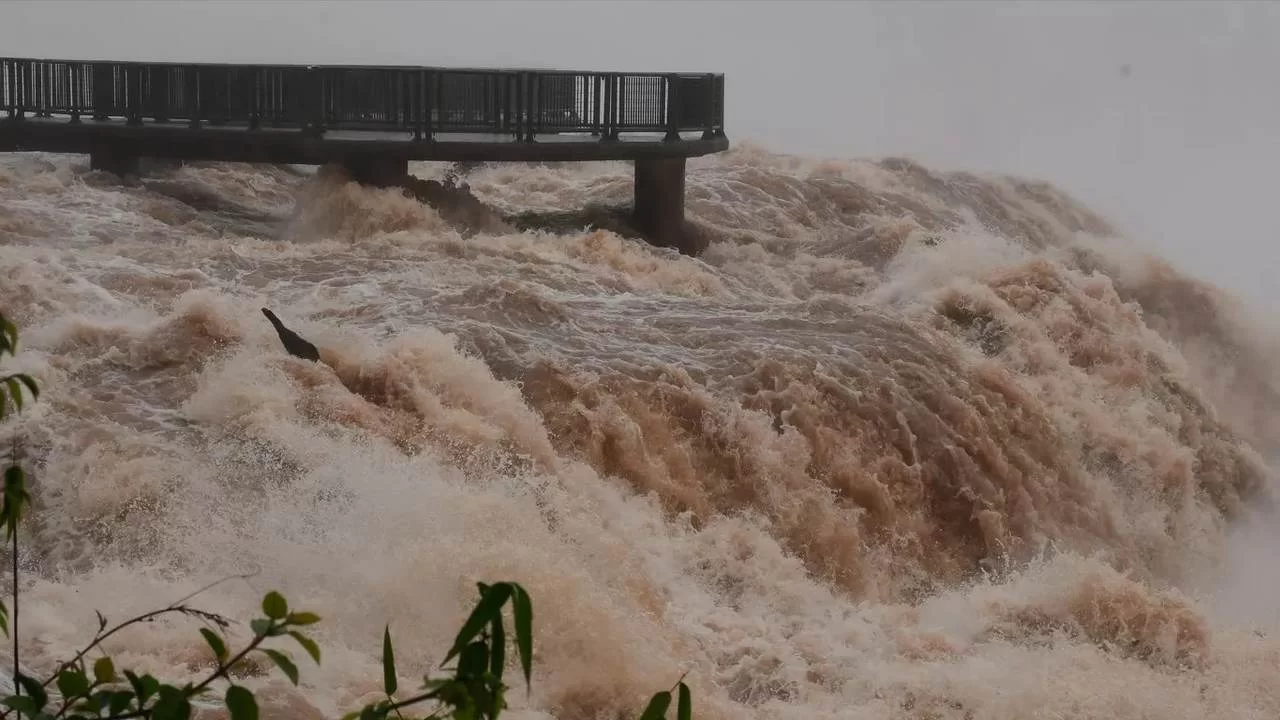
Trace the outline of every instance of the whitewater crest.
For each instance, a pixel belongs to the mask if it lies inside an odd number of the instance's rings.
[[[575,720],[637,715],[648,696],[686,673],[702,718],[796,718],[1255,717],[1280,704],[1280,617],[1264,601],[1280,579],[1259,549],[1278,539],[1269,461],[1280,447],[1277,339],[1227,295],[1137,251],[1102,219],[1047,183],[933,171],[907,160],[843,161],[782,156],[748,144],[689,164],[688,214],[711,244],[698,260],[630,240],[623,223],[631,170],[621,164],[474,167],[457,190],[438,165],[415,166],[432,202],[350,184],[334,173],[223,164],[176,166],[128,186],[70,156],[13,155],[0,161],[0,307],[21,327],[25,350],[14,362],[45,384],[42,402],[0,431],[23,439],[39,506],[30,528],[22,634],[32,668],[46,671],[92,632],[95,608],[115,618],[179,597],[223,575],[254,574],[201,595],[206,609],[242,617],[272,587],[322,615],[323,666],[304,668],[301,692],[267,675],[243,680],[266,697],[272,718],[334,717],[378,694],[380,629],[391,623],[407,681],[439,662],[480,581],[518,580],[534,597],[537,641],[533,695],[513,694],[514,716]],[[195,628],[176,623],[143,627],[108,644],[122,663],[179,679],[199,675],[209,662]],[[319,363],[287,355],[261,309],[268,306],[319,350]]]

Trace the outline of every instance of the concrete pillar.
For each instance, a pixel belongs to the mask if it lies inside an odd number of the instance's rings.
[[[665,247],[672,247],[687,255],[697,255],[703,248],[699,247],[694,233],[686,232],[684,217],[684,199],[686,159],[682,157],[639,158],[635,161],[634,188],[634,220],[636,227],[653,244]]]
[[[408,177],[408,160],[400,157],[380,155],[360,155],[347,158],[341,163],[353,181],[377,187],[391,187],[404,185]]]
[[[139,175],[140,167],[140,157],[128,149],[113,143],[99,143],[92,148],[90,155],[90,166],[92,170],[96,170],[110,172],[122,178]]]

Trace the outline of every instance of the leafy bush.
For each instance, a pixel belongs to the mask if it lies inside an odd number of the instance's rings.
[[[97,613],[98,630],[87,645],[43,680],[24,675],[20,670],[18,570],[19,525],[32,500],[15,450],[5,471],[0,521],[12,551],[12,611],[0,601],[0,631],[12,639],[14,692],[0,699],[0,720],[15,714],[35,720],[87,720],[91,718],[118,720],[188,720],[193,713],[192,700],[207,697],[223,684],[222,699],[232,720],[258,720],[260,708],[252,691],[232,681],[233,672],[255,653],[267,658],[296,686],[300,672],[289,654],[273,644],[286,638],[301,647],[318,665],[322,659],[319,645],[302,630],[321,621],[319,616],[309,611],[294,611],[281,593],[270,591],[261,599],[262,616],[249,621],[253,639],[233,653],[222,633],[232,625],[228,619],[187,604],[192,596],[110,626],[106,617]],[[501,582],[491,585],[478,583],[479,599],[454,640],[441,667],[454,660],[451,676],[426,679],[419,693],[397,700],[398,679],[390,627],[384,629],[382,656],[384,699],[347,714],[343,720],[382,720],[394,712],[398,720],[406,720],[404,710],[429,702],[435,707],[425,718],[452,718],[456,720],[496,720],[507,706],[505,676],[508,630],[503,610],[510,605],[517,654],[527,690],[532,685],[532,599],[518,583]],[[199,630],[215,661],[214,669],[200,682],[173,685],[149,675],[119,669],[105,653],[88,665],[87,656],[120,630],[166,615],[182,615],[207,624]],[[21,412],[25,404],[24,389],[33,402],[40,396],[37,382],[26,374],[0,375],[0,423],[11,412]],[[682,677],[674,689],[654,694],[640,720],[665,720],[676,692],[678,720],[692,720],[691,694]],[[0,357],[17,354],[17,328],[0,313]]]

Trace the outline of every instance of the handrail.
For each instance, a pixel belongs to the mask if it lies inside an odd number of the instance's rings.
[[[533,142],[538,134],[589,133],[605,141],[617,140],[620,133],[663,133],[666,140],[679,140],[684,132],[701,132],[704,139],[724,136],[724,75],[711,73],[638,73],[371,66],[246,65],[56,60],[0,58],[0,108],[11,121],[69,116],[69,122],[123,120],[132,125],[185,123],[188,127],[221,126],[250,130],[294,130],[319,135],[330,130],[369,130],[411,133],[415,141],[428,141],[443,133],[481,133],[511,135],[516,141]]]

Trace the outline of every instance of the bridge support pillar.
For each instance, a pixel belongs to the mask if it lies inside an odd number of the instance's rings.
[[[92,149],[90,155],[90,166],[92,170],[110,172],[122,178],[132,175],[137,176],[140,172],[140,157],[128,149],[114,144],[104,143],[95,145]]]
[[[635,161],[634,182],[634,221],[637,228],[653,244],[665,247],[672,247],[687,255],[696,255],[703,249],[697,241],[696,234],[687,231],[684,219],[684,200],[686,159],[682,157],[658,157],[654,158],[640,158]]]
[[[342,164],[351,179],[361,184],[379,187],[403,186],[408,177],[408,160],[404,158],[371,155],[350,157],[343,160]]]

